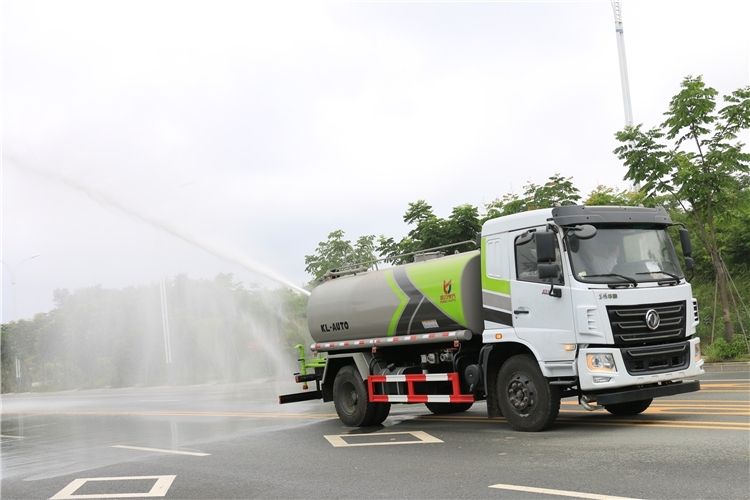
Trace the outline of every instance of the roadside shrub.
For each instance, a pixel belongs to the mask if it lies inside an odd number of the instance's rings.
[[[733,341],[730,345],[732,353],[732,359],[746,359],[750,357],[750,353],[748,353],[748,349],[745,337],[740,334],[735,334]]]
[[[706,350],[706,355],[707,361],[717,361],[741,359],[749,357],[744,337],[740,334],[736,335],[731,344],[722,338],[715,340],[713,344],[709,345]]]

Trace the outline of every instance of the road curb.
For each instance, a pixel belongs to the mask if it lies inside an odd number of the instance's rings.
[[[723,363],[706,363],[702,366],[706,372],[746,372],[750,371],[750,362],[725,362]]]

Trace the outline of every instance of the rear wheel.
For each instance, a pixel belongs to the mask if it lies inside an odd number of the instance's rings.
[[[560,404],[560,388],[549,384],[541,372],[535,359],[528,355],[516,355],[505,362],[499,371],[497,379],[497,388],[499,403],[503,415],[512,427],[520,431],[541,431],[550,427],[554,422],[559,412]]]
[[[438,415],[464,412],[470,409],[473,405],[473,403],[425,403],[428,410],[434,414]]]
[[[357,369],[351,364],[340,369],[334,380],[333,389],[334,406],[341,421],[346,425],[352,427],[362,427],[372,425],[379,416],[378,410],[383,411],[382,407],[377,404],[369,402],[367,387]],[[382,417],[378,424],[387,417],[387,412]]]
[[[630,416],[639,414],[645,411],[649,407],[653,400],[652,398],[650,399],[640,400],[628,402],[613,404],[604,406],[605,410],[614,415],[623,416]]]
[[[391,405],[390,403],[369,403],[376,406],[376,411],[372,421],[369,425],[380,425],[388,416],[390,411]]]

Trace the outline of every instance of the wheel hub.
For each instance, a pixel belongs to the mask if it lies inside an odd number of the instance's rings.
[[[512,378],[508,386],[508,399],[514,409],[520,413],[528,413],[532,408],[535,403],[534,397],[536,392],[533,384],[529,378],[522,374],[515,374]]]
[[[342,392],[344,397],[342,397],[341,404],[344,411],[349,414],[353,414],[356,410],[358,403],[358,394],[356,388],[351,384],[347,384],[347,385]]]

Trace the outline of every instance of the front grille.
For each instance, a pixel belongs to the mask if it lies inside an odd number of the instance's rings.
[[[667,372],[687,368],[690,360],[690,345],[688,341],[678,343],[658,346],[622,348],[621,352],[627,372],[632,375]]]
[[[694,323],[697,324],[699,323],[699,314],[697,301],[694,297],[692,300],[693,305]]]
[[[630,306],[608,306],[607,311],[613,334],[615,345],[622,346],[641,346],[675,341],[686,337],[686,305],[684,301],[679,302]],[[646,315],[651,309],[658,313],[660,321],[657,328],[651,329],[647,324]]]

